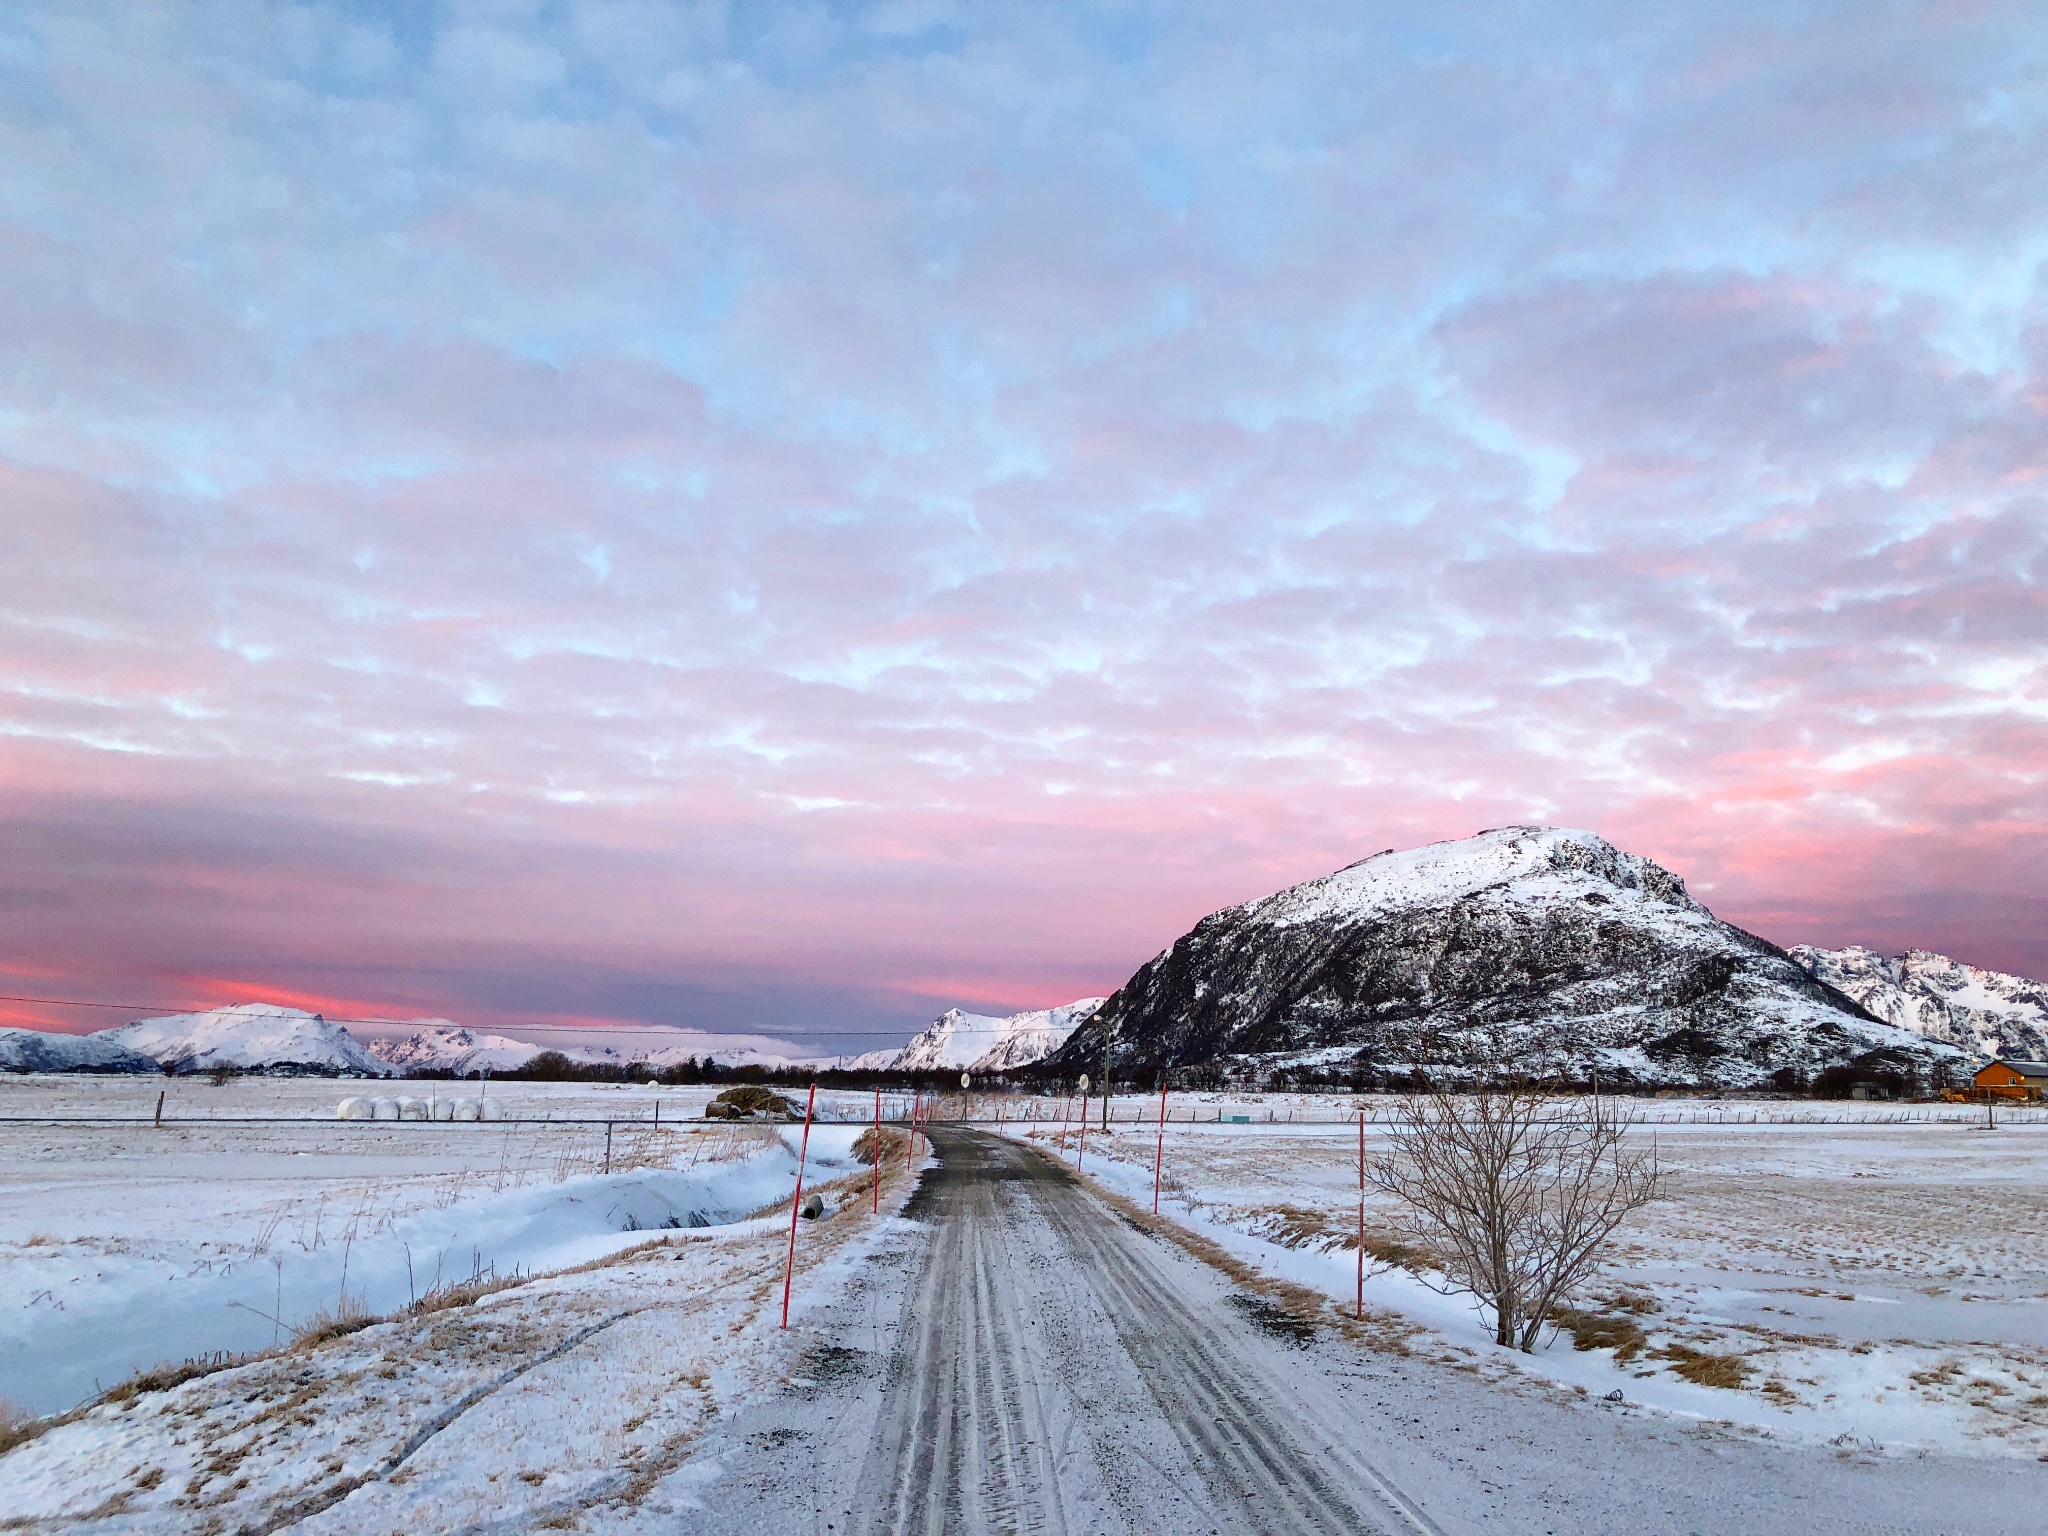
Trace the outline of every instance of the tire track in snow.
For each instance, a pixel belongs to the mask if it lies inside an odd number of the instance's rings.
[[[1208,1498],[1200,1529],[1289,1533],[1379,1532],[1436,1536],[1435,1527],[1343,1438],[1354,1426],[1305,1418],[1309,1406],[1271,1359],[1276,1348],[1217,1306],[1213,1289],[1178,1284],[1172,1267],[1189,1263],[1133,1230],[1091,1197],[1066,1168],[1038,1151],[970,1132],[934,1127],[941,1160],[904,1213],[935,1228],[908,1296],[872,1442],[850,1504],[855,1531],[922,1536],[944,1531],[1032,1532],[1068,1529],[1063,1483],[1076,1472],[1073,1456],[1053,1454],[1065,1421],[1081,1424],[1104,1493],[1135,1529],[1167,1529],[1160,1501],[1174,1472],[1114,1413],[1079,1397],[1077,1415],[1052,1412],[1050,1398],[1090,1391],[1088,1381],[1051,1380],[1020,1334],[1019,1303],[1061,1306],[1105,1321],[1121,1359],[1093,1359],[1086,1372],[1136,1375],[1160,1426],[1177,1442]],[[1033,1284],[1019,1277],[1018,1227],[1041,1220],[1055,1238],[1056,1272]]]

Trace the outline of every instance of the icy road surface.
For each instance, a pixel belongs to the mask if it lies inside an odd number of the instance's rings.
[[[1105,1204],[1061,1163],[1035,1149],[972,1132],[935,1127],[938,1160],[903,1213],[921,1223],[875,1251],[830,1320],[817,1327],[786,1388],[711,1430],[692,1457],[701,1509],[678,1514],[687,1531],[1280,1533],[1349,1532],[1977,1532],[2038,1531],[2044,1475],[2039,1467],[1926,1457],[1886,1458],[1787,1446],[1619,1406],[1566,1401],[1535,1384],[1519,1392],[1389,1350],[1369,1351],[1333,1311],[1313,1320],[1242,1289],[1162,1236],[1140,1215]]]

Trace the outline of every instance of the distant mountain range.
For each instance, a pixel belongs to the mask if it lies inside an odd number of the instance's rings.
[[[1775,946],[1715,917],[1672,872],[1583,831],[1518,825],[1403,852],[1388,851],[1294,888],[1212,914],[1140,970],[1048,1060],[1054,1071],[1081,1072],[1100,1062],[1107,1028],[1116,1074],[1148,1080],[1163,1069],[1284,1081],[1398,1085],[1422,1076],[1455,1079],[1480,1063],[1507,1059],[1613,1085],[1798,1089],[1829,1072],[1899,1084],[1967,1078],[1971,1062],[1966,1049],[1879,1015]]]
[[[956,1008],[944,1013],[900,1050],[871,1052],[846,1063],[854,1069],[904,1071],[965,1070],[979,1076],[1007,1072],[1036,1063],[1059,1049],[1080,1023],[1094,1013],[1106,999],[1095,997],[1056,1007],[1000,1016],[975,1015]]]
[[[1902,1085],[1960,1081],[1990,1055],[2048,1060],[2048,986],[1914,949],[1892,960],[1865,948],[1783,950],[1712,915],[1671,871],[1583,831],[1522,825],[1363,860],[1322,878],[1209,915],[1110,996],[996,1017],[950,1009],[904,1045],[853,1058],[807,1057],[768,1037],[685,1034],[630,1055],[610,1046],[546,1046],[427,1019],[410,1036],[365,1044],[319,1014],[260,1002],[140,1021],[84,1036],[0,1028],[0,1072],[200,1072],[223,1066],[247,1072],[364,1077],[515,1070],[550,1048],[580,1063],[854,1068],[991,1075],[1035,1067],[1069,1075],[1099,1070],[1106,1026],[1117,1077],[1149,1079],[1161,1069],[1227,1078],[1396,1086],[1422,1076],[1453,1077],[1505,1055],[1620,1087],[1799,1088],[1826,1074]]]
[[[1788,953],[1818,979],[1845,993],[1875,1017],[1977,1056],[2048,1060],[2048,986],[2025,978],[1971,966],[1934,952],[1915,948],[1891,960],[1862,946],[1833,950],[1798,945]]]
[[[345,1029],[316,1013],[271,1004],[245,1003],[202,1012],[147,1019],[95,1033],[87,1039],[107,1042],[155,1060],[163,1070],[177,1074],[203,1073],[220,1066],[257,1074],[322,1076],[383,1076],[390,1071]]]

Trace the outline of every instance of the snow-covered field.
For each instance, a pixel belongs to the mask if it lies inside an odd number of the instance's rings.
[[[141,1370],[189,1358],[270,1348],[318,1313],[354,1303],[382,1315],[451,1282],[560,1270],[634,1245],[648,1231],[728,1224],[788,1195],[795,1174],[795,1131],[704,1123],[702,1106],[715,1090],[617,1088],[607,1085],[497,1084],[490,1091],[513,1116],[556,1117],[554,1123],[345,1122],[332,1119],[338,1100],[362,1087],[328,1080],[241,1078],[217,1089],[201,1079],[0,1078],[0,1157],[9,1169],[0,1207],[0,1397],[34,1414],[65,1409]],[[845,1175],[854,1129],[840,1124],[813,1130],[809,1180]],[[153,1116],[159,1091],[166,1093],[165,1124],[23,1123],[11,1117]],[[417,1083],[406,1090],[475,1093],[475,1085]],[[613,1118],[610,1176],[605,1175],[606,1117]]]
[[[1620,1333],[1620,1345],[1583,1351],[1563,1332],[1533,1358],[1497,1350],[1476,1309],[1395,1268],[1367,1280],[1366,1303],[1417,1329],[1417,1344],[1490,1369],[1516,1369],[1693,1418],[1733,1422],[1800,1439],[2048,1457],[2048,1113],[2000,1110],[1997,1130],[1984,1130],[1982,1109],[1922,1106],[1720,1101],[1645,1101],[1640,1111],[1670,1175],[1669,1195],[1627,1230],[1614,1264],[1580,1304]],[[1327,1122],[1351,1101],[1278,1095],[1248,1101],[1174,1095],[1164,1144],[1162,1212],[1200,1227],[1254,1266],[1350,1300],[1356,1285],[1357,1129]],[[1108,1139],[1090,1130],[1085,1170],[1149,1207],[1157,1136],[1127,1122],[1136,1105],[1120,1100]],[[1366,1098],[1368,1154],[1381,1149],[1390,1100]],[[1376,1192],[1367,1201],[1369,1235],[1382,1232],[1395,1213]],[[1702,1385],[1681,1369],[1741,1384]],[[1253,1124],[1216,1123],[1217,1116],[1249,1116]]]
[[[790,1337],[776,1330],[796,1129],[704,1123],[707,1090],[494,1084],[519,1119],[484,1123],[335,1121],[334,1104],[354,1086],[327,1081],[13,1078],[0,1086],[0,1396],[40,1414],[71,1408],[141,1369],[249,1357],[168,1390],[116,1395],[0,1458],[0,1508],[35,1529],[96,1513],[95,1529],[200,1529],[386,1514],[415,1528],[521,1528],[571,1510],[588,1530],[667,1521],[717,1469],[689,1459],[702,1428],[792,1371]],[[1367,1281],[1378,1324],[1360,1336],[1459,1369],[1603,1397],[1618,1389],[1640,1411],[1880,1454],[1886,1448],[2034,1457],[2048,1452],[2048,1114],[2004,1111],[1994,1132],[1971,1109],[1680,1100],[1641,1105],[1672,1180],[1583,1305],[1638,1341],[1581,1352],[1564,1333],[1533,1358],[1496,1350],[1474,1309],[1395,1269]],[[1346,1098],[1173,1096],[1164,1149],[1164,1211],[1211,1236],[1239,1262],[1348,1302],[1353,1288],[1357,1137]],[[868,1216],[867,1172],[848,1157],[871,1098],[823,1095],[805,1183],[826,1189],[834,1210],[800,1234],[796,1316],[832,1307],[853,1261],[885,1234],[910,1181],[892,1160],[879,1222]],[[1157,1100],[1117,1100],[1112,1135],[1089,1131],[1085,1172],[1149,1206]],[[1080,1152],[1064,1102],[987,1098],[936,1103],[1056,1145]],[[351,1307],[385,1319],[312,1346],[291,1337]],[[1733,1385],[1686,1379],[1704,1357]],[[1392,1101],[1368,1097],[1356,1106],[1383,1121]],[[146,1122],[166,1091],[164,1128]]]

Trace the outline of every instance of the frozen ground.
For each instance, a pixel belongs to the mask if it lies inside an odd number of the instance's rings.
[[[1641,1331],[1636,1346],[1578,1351],[1569,1331],[1549,1340],[1535,1359],[1496,1349],[1477,1311],[1396,1268],[1367,1279],[1366,1300],[1424,1329],[1429,1343],[1601,1395],[1611,1391],[1690,1419],[1725,1420],[1807,1440],[2048,1458],[2048,1116],[2001,1110],[1998,1130],[1984,1131],[1981,1109],[1650,1101],[1640,1110],[1670,1175],[1669,1195],[1628,1230],[1608,1274],[1581,1299],[1581,1309]],[[1356,1290],[1357,1138],[1354,1126],[1323,1124],[1348,1101],[1278,1097],[1262,1100],[1174,1099],[1164,1144],[1162,1210],[1207,1232],[1255,1266],[1348,1299]],[[1156,1136],[1113,1120],[1110,1138],[1091,1132],[1086,1158],[1099,1178],[1150,1207]],[[1731,1358],[1740,1385],[1707,1386],[1681,1376],[1687,1353]],[[1376,1193],[1367,1202],[1369,1238],[1381,1234],[1396,1214]],[[1385,1146],[1380,1125],[1368,1123],[1368,1155]],[[1218,1112],[1251,1116],[1253,1124],[1213,1124]],[[1367,1115],[1386,1116],[1389,1101],[1366,1099]]]
[[[0,1397],[36,1414],[65,1409],[143,1369],[205,1355],[268,1348],[346,1295],[373,1313],[385,1313],[450,1282],[561,1269],[632,1245],[641,1231],[729,1222],[787,1194],[795,1175],[794,1138],[763,1127],[711,1127],[698,1118],[711,1091],[501,1083],[492,1091],[513,1115],[557,1116],[555,1123],[340,1122],[327,1117],[354,1086],[330,1081],[244,1078],[217,1089],[202,1080],[0,1079],[0,1116],[153,1115],[158,1091],[166,1091],[165,1124],[0,1123],[0,1156],[10,1173],[0,1190]],[[844,1175],[853,1129],[826,1125],[812,1135],[813,1178]],[[606,1175],[606,1116],[616,1117]],[[668,1125],[652,1125],[657,1097]]]
[[[2038,1529],[2046,1232],[2040,1195],[2048,1124],[1984,1132],[1879,1108],[1651,1104],[1675,1193],[1639,1230],[1603,1297],[1626,1292],[1646,1339],[1630,1363],[1559,1340],[1533,1361],[1494,1350],[1472,1314],[1396,1271],[1372,1279],[1365,1327],[1345,1322],[1354,1255],[1332,1247],[1355,1221],[1355,1130],[1326,1123],[1348,1100],[1176,1098],[1166,1144],[1168,1226],[1149,1225],[1153,1136],[1122,1100],[1113,1136],[1092,1132],[1078,1184],[1052,1163],[992,1161],[947,1131],[946,1173],[897,1219],[910,1180],[892,1159],[880,1220],[868,1216],[867,1173],[844,1161],[851,1126],[817,1132],[808,1182],[825,1179],[835,1213],[802,1229],[792,1330],[777,1329],[792,1149],[786,1132],[679,1125],[707,1093],[660,1090],[665,1131],[651,1130],[654,1090],[504,1084],[538,1124],[236,1123],[226,1115],[331,1114],[336,1083],[172,1084],[167,1127],[0,1124],[0,1290],[9,1331],[0,1394],[35,1377],[66,1403],[68,1356],[104,1352],[96,1376],[111,1385],[120,1318],[161,1318],[121,1344],[141,1365],[256,1347],[259,1357],[161,1389],[122,1393],[0,1457],[0,1531],[967,1529],[1379,1530],[1993,1532]],[[161,1083],[0,1083],[0,1114],[147,1112]],[[268,1349],[341,1295],[336,1247],[382,1323]],[[1743,1357],[1744,1385],[1714,1388],[1678,1378],[1670,1345]],[[1056,1156],[1062,1104],[1003,1107],[1004,1131]],[[614,1174],[602,1175],[603,1127],[612,1118]],[[852,1120],[872,1103],[847,1097],[828,1106]]]

